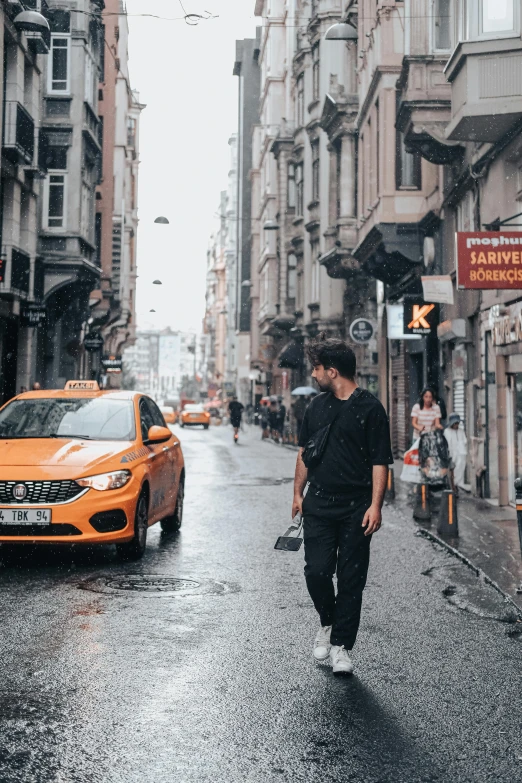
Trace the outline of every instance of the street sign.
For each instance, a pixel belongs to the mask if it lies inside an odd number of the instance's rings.
[[[47,312],[45,306],[29,303],[23,307],[21,315],[21,322],[23,326],[37,327],[46,320]]]
[[[437,304],[433,303],[426,303],[421,301],[409,300],[405,300],[404,305],[404,323],[403,328],[405,334],[426,335],[436,332],[439,321],[439,309]]]
[[[84,346],[85,350],[90,351],[94,351],[101,350],[103,346],[104,342],[103,337],[98,333],[90,333],[85,336],[84,341]]]
[[[389,340],[419,340],[423,337],[412,334],[404,334],[404,305],[402,304],[386,304],[387,318],[387,335]]]
[[[104,355],[101,361],[102,367],[106,373],[110,373],[114,374],[121,373],[123,364],[121,355]]]
[[[467,232],[460,232],[456,233],[457,284],[459,289],[522,289],[522,232],[501,231]]]
[[[372,339],[375,333],[374,325],[368,320],[364,318],[359,318],[352,322],[349,329],[349,334],[352,341],[358,344],[366,344]]]
[[[423,288],[424,299],[427,301],[454,305],[453,281],[450,275],[443,275],[437,276],[433,275],[431,276],[422,276],[421,280]]]

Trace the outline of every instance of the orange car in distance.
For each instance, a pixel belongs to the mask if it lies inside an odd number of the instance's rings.
[[[185,477],[185,465],[179,440],[166,425],[160,409],[152,399],[137,392],[121,391],[101,391],[95,381],[69,381],[63,390],[26,392],[11,400],[0,409],[0,543],[104,544],[115,543],[120,556],[125,559],[138,559],[144,554],[149,526],[159,521],[165,532],[177,531],[182,523]]]
[[[170,406],[160,406],[160,409],[163,415],[166,424],[171,425],[175,424],[177,420],[177,414],[174,408]]]
[[[203,426],[204,429],[208,429],[210,424],[210,413],[204,409],[203,405],[197,404],[186,404],[182,411],[180,418],[180,427],[191,426],[196,426],[198,425]]]

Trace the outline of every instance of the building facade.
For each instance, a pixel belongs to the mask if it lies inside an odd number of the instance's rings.
[[[43,95],[46,89],[45,72],[51,46],[51,35],[48,28],[36,33],[18,27],[19,14],[25,9],[22,3],[2,3],[0,7],[0,24],[2,31],[0,65],[3,86],[0,125],[1,144],[0,187],[0,403],[10,398],[23,387],[28,387],[37,378],[37,336],[45,331],[42,310],[44,294],[44,269],[38,246],[41,203],[45,192],[43,182],[49,163],[46,147],[46,138],[41,126],[41,109]],[[41,3],[41,10],[47,14],[47,3]]]
[[[81,0],[75,3],[64,0],[28,0],[21,2],[0,3],[0,20],[4,27],[2,67],[3,90],[1,183],[0,340],[0,401],[37,382],[48,388],[61,386],[68,377],[103,378],[103,349],[87,351],[84,344],[85,337],[105,327],[105,353],[120,354],[122,345],[133,337],[137,215],[138,122],[141,104],[128,85],[128,30],[124,4],[117,0]],[[25,24],[24,11],[37,12],[37,24]],[[119,220],[121,239],[114,227]],[[125,231],[120,229],[124,213]]]

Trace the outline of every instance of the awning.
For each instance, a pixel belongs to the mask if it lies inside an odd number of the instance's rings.
[[[285,347],[281,352],[278,358],[278,368],[284,368],[295,369],[301,366],[304,359],[304,353],[303,344],[293,341],[288,344]]]
[[[396,284],[410,272],[416,273],[422,269],[423,259],[423,246],[424,234],[416,223],[408,224],[393,223],[395,224],[379,224],[373,227],[369,233],[353,251],[353,256],[358,260],[369,275],[389,285]]]

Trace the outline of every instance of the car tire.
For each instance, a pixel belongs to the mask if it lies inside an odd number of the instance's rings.
[[[184,500],[184,476],[180,480],[174,513],[170,516],[163,519],[160,524],[163,531],[167,533],[177,532],[181,528],[183,516]]]
[[[180,422],[180,427],[183,428],[184,428],[185,424],[184,426],[184,423]]]
[[[134,535],[132,540],[124,543],[116,544],[117,554],[123,560],[129,561],[141,559],[145,553],[146,547],[148,528],[148,501],[146,493],[142,492],[139,497],[136,507],[134,525]]]
[[[207,424],[203,425],[203,428],[206,430],[210,429],[209,428],[209,426],[210,425]]]

